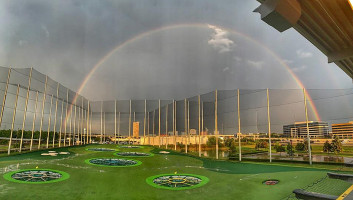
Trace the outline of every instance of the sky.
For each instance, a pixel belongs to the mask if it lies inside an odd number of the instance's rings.
[[[0,66],[22,68],[32,67],[91,100],[134,99],[180,99],[205,93],[217,89],[250,89],[273,88],[287,89],[300,88],[299,84],[295,81],[292,74],[296,75],[306,88],[319,89],[352,88],[352,79],[334,64],[328,64],[326,56],[293,29],[280,33],[261,20],[259,14],[252,11],[260,4],[254,0],[141,0],[64,0],[1,0],[0,5]],[[92,69],[97,69],[86,79]],[[81,84],[86,80],[86,84]]]

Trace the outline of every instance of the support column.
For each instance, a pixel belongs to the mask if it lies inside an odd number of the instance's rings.
[[[307,105],[307,101],[306,92],[305,88],[303,88],[304,98],[305,111],[306,119],[307,135],[308,144],[309,160],[309,164],[312,165],[312,161],[311,148],[310,140],[309,125],[308,114]]]
[[[216,159],[218,159],[218,92],[216,89],[215,94],[215,126],[216,142]]]
[[[238,138],[239,142],[238,140],[239,144],[239,161],[243,160],[242,159],[241,148],[241,129],[240,114],[240,99],[239,88],[237,91],[237,103],[238,119]]]
[[[26,117],[28,105],[28,102],[30,90],[31,82],[32,72],[33,68],[31,68],[30,71],[28,85],[26,98],[25,105],[23,120],[22,125],[21,139],[20,143],[20,147],[19,152],[23,151],[22,150],[23,138],[25,126]]]
[[[33,142],[34,132],[36,117],[37,105],[39,92],[37,90],[36,92],[35,107],[33,117],[32,127],[31,138],[30,147],[30,151],[32,151]]]
[[[2,124],[3,115],[6,101],[6,100],[8,88],[10,77],[11,72],[11,68],[9,68],[8,73],[6,84],[5,90],[4,93],[3,101],[0,115],[0,128]]]
[[[18,83],[17,88],[17,90],[16,95],[14,108],[12,120],[11,130],[10,135],[9,142],[8,151],[8,155],[10,155],[11,149],[12,140],[13,132],[15,121],[16,113],[17,109],[18,99],[20,86]]]
[[[38,145],[38,149],[40,149],[41,141],[41,139],[43,124],[44,110],[46,97],[47,83],[48,78],[46,75],[45,86],[43,96],[42,109],[41,118],[40,125],[39,138]]]
[[[268,120],[268,124],[269,140],[269,148],[270,158],[270,162],[272,162],[272,151],[271,146],[272,148],[271,137],[271,126],[270,115],[269,100],[269,90],[267,87],[267,110]]]
[[[52,147],[54,148],[55,146],[55,138],[56,130],[57,114],[58,103],[59,91],[59,82],[57,85],[57,90],[56,101],[55,110],[54,123],[53,136],[53,140],[52,144],[53,143]]]

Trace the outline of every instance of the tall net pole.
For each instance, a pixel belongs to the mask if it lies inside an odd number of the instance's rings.
[[[61,104],[61,112],[60,121],[59,136],[59,145],[58,143],[59,147],[61,147],[62,133],[62,126],[63,114],[64,108],[63,110],[64,105],[64,101],[62,99]]]
[[[269,150],[270,158],[270,162],[272,162],[272,148],[271,150],[272,145],[271,140],[271,125],[270,114],[269,99],[269,90],[267,87],[267,110],[268,120],[268,124],[269,140]]]
[[[56,97],[55,110],[54,121],[53,136],[52,146],[54,149],[55,145],[55,140],[56,130],[57,116],[58,104],[59,88],[59,83],[57,83],[57,90]]]
[[[307,101],[306,92],[305,88],[303,88],[304,100],[305,109],[306,121],[307,135],[308,145],[309,161],[310,165],[312,165],[312,160],[311,147],[310,140],[309,125],[308,114],[307,105]]]
[[[199,139],[198,143],[199,157],[201,157],[201,110],[200,99],[200,95],[198,95],[198,126],[199,136],[198,140]]]
[[[118,139],[120,136],[120,112],[118,112]],[[118,145],[119,143],[119,138],[118,140]]]
[[[242,159],[241,146],[241,128],[240,113],[240,93],[238,88],[237,93],[237,105],[238,121],[238,134],[239,150],[239,161],[243,160]]]
[[[175,117],[176,113],[176,103],[174,99],[173,100],[173,114],[172,112],[173,116],[173,128],[174,144],[174,150],[176,150],[176,115]]]
[[[131,131],[131,115],[132,115],[131,111],[132,113],[131,109],[132,111],[131,106],[131,99],[129,102],[129,126],[128,130],[129,132],[129,136],[128,141],[130,145]]]
[[[158,145],[160,148],[161,144],[161,101],[159,98],[159,102],[158,117]]]
[[[115,100],[114,113],[114,134],[115,138],[114,142],[116,145],[117,137],[117,100]]]
[[[168,147],[168,103],[166,106],[166,126],[165,124],[166,128],[166,145],[165,143],[166,150]]]
[[[36,117],[37,109],[38,97],[39,93],[37,90],[36,92],[35,105],[33,117],[32,127],[31,138],[30,147],[30,151],[32,151],[33,142],[34,132]]]
[[[86,112],[87,117],[86,124],[87,122],[86,127],[87,130],[86,131],[87,136],[86,143],[88,144],[90,143],[89,138],[89,134],[90,126],[89,128],[90,114],[90,101],[86,102],[88,103],[87,108],[87,114]]]
[[[49,114],[48,125],[48,130],[47,139],[46,148],[49,148],[49,141],[50,133],[51,119],[52,111],[53,99],[53,95],[51,95],[50,106]]]
[[[8,88],[10,77],[11,72],[11,68],[9,68],[8,73],[6,84],[5,90],[4,93],[3,101],[1,109],[0,118],[0,128],[2,124],[3,115],[6,101],[6,100]]]
[[[8,149],[8,155],[10,155],[11,150],[11,146],[12,142],[13,132],[15,121],[16,114],[18,102],[18,99],[20,86],[18,83],[17,88],[16,96],[15,103],[15,104],[13,112],[12,122],[10,135]]]
[[[66,103],[65,115],[64,128],[64,139],[63,144],[64,142],[64,147],[66,146],[67,134],[67,124],[70,116],[68,116],[69,110],[68,112],[69,99],[68,101],[69,95],[69,91],[67,88]],[[71,131],[71,119],[69,124],[70,126],[70,133]],[[71,143],[69,139],[69,147]]]
[[[22,150],[23,138],[25,126],[26,117],[28,105],[29,95],[30,91],[31,83],[32,72],[33,68],[31,68],[30,71],[28,85],[26,99],[25,104],[24,117],[23,115],[22,129],[21,136],[20,147],[19,152],[23,151]]]
[[[185,130],[185,136],[186,140],[185,145],[185,153],[189,152],[188,151],[188,147],[187,140],[188,131],[187,128],[188,130],[187,123],[187,101],[185,97],[184,102],[184,110],[185,124],[184,122]]]
[[[143,139],[144,137],[143,141],[143,145],[145,145],[146,135],[146,117],[147,107],[146,109],[147,105],[147,101],[145,98],[144,105],[144,126],[143,124],[144,129],[143,132],[144,136]]]
[[[40,149],[41,141],[42,130],[43,126],[44,110],[46,97],[47,85],[48,78],[46,75],[45,86],[43,95],[42,108],[41,116],[40,127],[39,134],[38,149]]]
[[[101,101],[101,125],[100,130],[101,128],[100,132],[101,132],[100,142],[102,145],[103,139],[103,101]]]
[[[215,94],[215,126],[216,142],[216,158],[217,160],[219,156],[218,155],[218,112],[217,114],[218,110],[218,92],[216,89]]]

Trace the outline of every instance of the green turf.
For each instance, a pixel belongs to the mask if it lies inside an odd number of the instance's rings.
[[[167,155],[159,154],[159,150],[149,146],[142,148],[120,148],[120,151],[125,152],[133,151],[154,153],[154,157],[145,157],[133,158],[142,162],[140,166],[130,167],[108,167],[88,165],[84,161],[91,158],[116,157],[113,152],[101,152],[87,151],[86,148],[115,148],[117,145],[87,145],[89,146],[61,148],[55,151],[68,151],[72,154],[54,157],[44,157],[39,154],[46,151],[28,153],[7,157],[0,157],[0,199],[83,199],[87,200],[92,199],[189,199],[197,200],[218,199],[243,199],[249,200],[253,199],[272,200],[282,199],[291,194],[292,190],[306,187],[316,181],[323,178],[330,169],[336,169],[338,166],[322,165],[317,165],[313,167],[303,164],[293,164],[289,163],[281,164],[272,164],[260,163],[219,161],[203,158],[199,158],[173,152]],[[50,169],[63,171],[70,175],[69,179],[55,183],[45,184],[23,184],[11,182],[2,177],[5,171],[13,170],[32,169],[37,166],[41,169]],[[146,183],[146,178],[162,174],[193,174],[207,177],[210,181],[201,187],[187,190],[175,191],[156,188]],[[342,181],[336,181],[328,184],[336,184],[337,187],[315,185],[321,190],[328,194],[339,194],[348,188],[349,184]],[[278,185],[265,185],[261,183],[268,179],[276,179],[280,181]]]

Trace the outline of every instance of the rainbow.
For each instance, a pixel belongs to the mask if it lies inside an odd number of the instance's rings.
[[[281,59],[279,55],[278,55],[262,43],[243,33],[233,30],[216,25],[204,24],[175,24],[173,25],[165,26],[154,29],[147,31],[129,39],[118,45],[111,50],[103,57],[98,61],[87,75],[79,87],[74,98],[72,102],[75,103],[79,95],[82,91],[87,83],[96,71],[96,70],[100,68],[104,62],[108,59],[118,50],[133,42],[160,31],[172,29],[183,28],[192,27],[190,28],[196,27],[207,28],[208,30],[210,25],[227,31],[233,34],[240,36],[264,49],[278,62],[287,69],[293,79],[300,88],[305,88],[304,84],[300,80],[297,76],[285,62]],[[321,121],[318,111],[309,93],[305,90],[309,105],[314,113],[314,117],[315,117],[317,121]],[[65,125],[68,119],[71,114],[72,110],[72,105],[71,103],[70,108],[67,116],[65,120]]]

